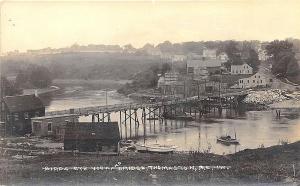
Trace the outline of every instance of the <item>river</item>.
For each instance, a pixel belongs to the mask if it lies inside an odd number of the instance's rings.
[[[149,144],[156,143],[178,146],[178,150],[183,151],[193,150],[206,151],[219,154],[224,154],[233,153],[245,149],[257,148],[261,146],[266,147],[279,144],[280,140],[291,142],[300,140],[300,113],[289,111],[283,111],[280,119],[276,118],[272,111],[250,111],[248,112],[239,114],[235,119],[228,119],[224,116],[219,118],[202,121],[198,122],[194,121],[185,121],[167,120],[162,122],[156,121],[146,121],[146,130],[144,130],[140,111],[138,115],[140,126],[138,129],[137,139],[139,143],[144,143]],[[54,96],[48,107],[46,107],[46,111],[50,111],[92,106],[106,105],[105,90],[88,90],[81,86],[73,86],[65,88],[64,93]],[[114,90],[107,91],[107,104],[115,104],[133,102],[130,98],[119,94]],[[240,142],[240,145],[234,145],[226,146],[216,142],[216,137],[222,135],[228,134],[234,136],[235,132]],[[111,115],[112,121],[119,121],[119,113],[115,113]],[[91,117],[81,117],[79,121],[91,121]],[[122,126],[122,137],[125,137],[124,123]],[[128,126],[127,131],[127,135],[129,138],[130,131]],[[132,128],[132,137],[134,134],[134,128]],[[145,131],[146,137],[143,136]]]

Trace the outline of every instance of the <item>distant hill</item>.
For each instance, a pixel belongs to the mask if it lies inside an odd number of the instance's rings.
[[[19,55],[2,57],[1,70],[2,73],[12,75],[17,74],[21,70],[28,68],[32,64],[42,65],[47,67],[52,72],[54,79],[107,79],[118,80],[131,79],[133,75],[146,69],[156,64],[159,65],[161,61],[160,57],[145,55],[140,55],[124,53],[111,53],[89,52],[72,52],[68,53],[62,53],[38,55]]]

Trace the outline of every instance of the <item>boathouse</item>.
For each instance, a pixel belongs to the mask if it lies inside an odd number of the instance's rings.
[[[60,141],[63,141],[65,128],[67,123],[72,122],[78,122],[78,120],[79,116],[75,114],[65,114],[61,115],[49,116],[35,117],[31,119],[32,133],[34,136],[38,136],[45,137],[45,136],[52,137]]]
[[[45,115],[45,107],[39,97],[35,95],[21,95],[17,96],[7,96],[3,98],[4,104],[4,108],[5,124],[6,132],[11,135],[22,135],[26,134],[31,133],[31,118],[36,117],[40,117]]]
[[[64,142],[64,150],[77,150],[81,152],[89,152],[110,153],[114,153],[118,152],[118,145],[120,138],[118,122],[100,122],[102,123],[94,122],[73,122],[75,123],[70,123],[66,125],[65,131]]]

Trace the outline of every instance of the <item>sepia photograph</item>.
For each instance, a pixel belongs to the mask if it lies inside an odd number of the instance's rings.
[[[300,0],[80,0],[0,0],[0,185],[65,185],[144,186],[157,185],[162,186],[181,185],[222,186],[296,186],[300,184]]]

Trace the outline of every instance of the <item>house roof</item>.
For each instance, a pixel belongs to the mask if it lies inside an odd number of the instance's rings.
[[[39,109],[44,108],[44,106],[40,98],[35,96],[36,95],[20,95],[18,96],[7,96],[3,98],[4,101],[10,112],[18,112],[35,110]]]
[[[119,127],[117,122],[107,122],[101,123],[103,122],[97,123],[98,122],[93,123],[89,122],[80,122],[78,123],[71,123],[66,126],[65,134],[64,139],[87,139],[108,140],[119,140],[120,138],[119,131]]]
[[[53,116],[51,115],[39,117],[34,117],[30,119],[32,120],[42,120],[47,119],[58,118],[75,117],[73,118],[80,117],[76,114],[63,114],[61,115],[55,115]]]
[[[189,67],[193,66],[194,67],[217,67],[222,65],[222,64],[221,60],[217,59],[191,59],[193,60],[188,60],[187,65]]]

